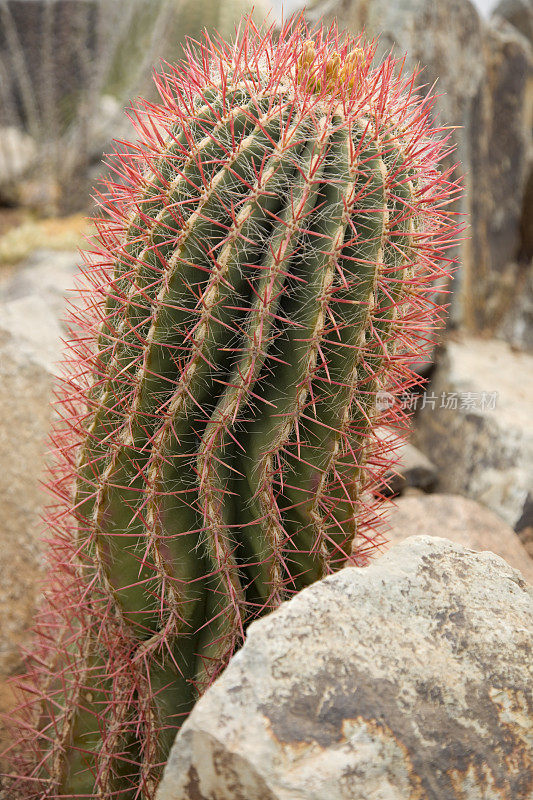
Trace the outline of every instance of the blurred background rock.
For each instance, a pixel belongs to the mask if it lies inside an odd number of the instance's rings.
[[[459,210],[467,213],[470,228],[459,253],[445,346],[427,352],[428,363],[419,368],[431,380],[424,393],[413,398],[418,407],[412,444],[399,452],[399,466],[379,494],[402,496],[390,518],[392,541],[416,533],[445,536],[477,549],[491,548],[515,565],[525,564],[533,550],[533,117],[533,0],[478,1],[460,0],[311,0],[305,13],[310,22],[336,19],[340,28],[379,37],[379,52],[408,53],[407,66],[426,65],[418,80],[419,86],[437,83],[439,120],[443,125],[460,126],[453,134],[457,149],[449,164],[461,160],[467,190]],[[162,60],[174,61],[186,36],[199,37],[202,25],[230,37],[241,14],[252,7],[246,0],[0,0],[0,407],[0,678],[19,669],[16,643],[24,640],[39,590],[42,562],[39,514],[45,496],[38,483],[44,466],[54,366],[60,355],[63,310],[79,259],[75,250],[92,231],[84,216],[91,208],[91,187],[101,171],[102,153],[110,151],[112,138],[127,139],[133,134],[124,110],[135,96],[151,94],[151,69]],[[254,3],[254,17],[260,21],[270,11],[266,0]],[[9,708],[9,693],[0,680],[0,707]],[[271,22],[280,14],[281,3],[274,3]],[[284,3],[286,16],[298,6]]]
[[[63,0],[0,0],[0,198],[7,202],[32,206],[45,213],[64,214],[86,208],[90,185],[97,173],[103,152],[110,146],[111,140],[131,134],[123,109],[135,95],[152,96],[151,70],[162,58],[171,62],[178,57],[187,36],[198,37],[202,27],[217,28],[224,36],[231,36],[236,22],[242,14],[250,11],[252,4],[245,0]],[[261,3],[255,4],[257,17],[263,18]]]

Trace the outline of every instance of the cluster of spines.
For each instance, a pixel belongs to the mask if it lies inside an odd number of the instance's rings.
[[[312,54],[307,30],[301,21],[275,37],[248,24],[233,46],[209,40],[177,70],[158,77],[161,105],[147,105],[135,115],[141,141],[112,162],[120,177],[99,197],[106,216],[98,220],[98,249],[87,255],[79,301],[71,313],[72,333],[59,400],[60,421],[53,436],[58,458],[50,485],[57,502],[49,508],[53,574],[26,688],[26,746],[35,752],[24,770],[28,797],[152,797],[172,737],[199,690],[213,680],[241,640],[247,623],[303,586],[347,562],[364,563],[375,542],[379,512],[370,495],[395,457],[377,434],[378,423],[404,429],[407,419],[397,404],[380,416],[375,397],[381,389],[396,395],[418,382],[408,365],[419,359],[440,313],[432,298],[435,280],[446,275],[457,227],[448,204],[459,189],[437,165],[446,152],[445,137],[428,121],[432,103],[415,95],[413,76],[404,80],[392,58],[373,68],[374,47],[339,38],[335,31],[314,32]]]

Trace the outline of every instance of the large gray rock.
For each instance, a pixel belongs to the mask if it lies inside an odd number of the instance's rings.
[[[414,535],[440,536],[476,551],[489,550],[503,558],[516,569],[520,569],[525,579],[533,585],[533,560],[513,529],[491,510],[470,499],[458,495],[444,494],[421,495],[400,497],[396,502],[387,519],[388,525],[386,533],[387,542],[386,549]]]
[[[412,537],[364,569],[348,568],[305,590],[268,617],[251,625],[243,648],[197,705],[175,740],[156,800],[436,800],[528,800],[533,784],[530,737],[532,728],[531,661],[533,594],[519,574],[493,553],[475,553],[442,539]]]
[[[369,36],[379,36],[379,53],[386,54],[392,46],[396,55],[407,53],[407,67],[412,68],[420,65],[424,68],[418,79],[419,84],[431,85],[437,80],[436,92],[444,94],[437,99],[436,107],[441,123],[460,127],[453,135],[458,149],[448,163],[460,160],[465,178],[466,195],[460,209],[467,213],[470,233],[460,250],[461,269],[457,273],[454,285],[453,312],[456,322],[468,324],[472,329],[494,329],[509,306],[510,298],[517,296],[516,285],[521,269],[517,259],[522,250],[521,225],[526,203],[526,186],[531,169],[533,105],[532,99],[533,53],[529,41],[499,15],[483,21],[474,5],[467,0],[354,0],[348,4],[339,0],[314,0],[306,14],[313,22],[323,16],[327,24],[335,18],[340,26],[356,34],[363,30]]]
[[[469,496],[496,512],[513,528],[524,527],[523,517],[533,488],[533,417],[531,410],[533,391],[533,356],[512,350],[510,346],[501,341],[466,338],[460,341],[450,341],[426,397],[426,404],[418,416],[414,442],[437,465],[439,477],[438,488],[442,491]]]

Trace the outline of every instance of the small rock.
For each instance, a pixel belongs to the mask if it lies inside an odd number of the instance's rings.
[[[531,662],[533,592],[514,569],[492,553],[476,553],[443,539],[413,536],[367,567],[345,569],[309,587],[272,614],[250,626],[244,646],[223,674],[199,701],[175,740],[156,800],[298,800],[476,800],[528,800],[533,784],[533,769],[528,741],[532,727]]]
[[[395,455],[397,462],[392,470],[385,475],[385,485],[379,486],[379,493],[383,496],[394,496],[402,494],[408,488],[414,488],[429,492],[434,489],[437,479],[437,469],[424,454],[410,443],[404,441],[395,450]],[[389,437],[394,441],[395,433],[385,430],[379,433],[381,439],[386,441]]]
[[[533,562],[514,530],[493,512],[470,499],[456,495],[434,494],[398,498],[388,520],[390,527],[386,534],[390,547],[413,535],[422,535],[443,537],[476,551],[491,551],[503,558],[512,566],[521,570],[524,577],[533,585]]]
[[[460,341],[449,342],[446,351],[426,395],[426,402],[417,419],[414,442],[437,466],[439,491],[469,496],[493,510],[515,530],[523,516],[533,484],[533,416],[530,411],[533,394],[533,356],[516,351],[502,341],[465,338]]]

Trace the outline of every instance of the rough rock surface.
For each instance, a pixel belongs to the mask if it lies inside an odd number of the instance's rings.
[[[467,338],[448,343],[446,354],[436,372],[426,398],[434,398],[419,414],[414,442],[436,464],[439,475],[438,490],[469,496],[496,512],[513,528],[519,529],[525,525],[524,516],[531,504],[530,496],[533,488],[533,416],[530,411],[533,394],[533,356],[515,351],[502,341]]]
[[[453,312],[457,322],[465,322],[474,330],[494,330],[513,298],[517,297],[516,284],[522,268],[516,260],[521,249],[521,226],[532,153],[532,123],[533,51],[526,37],[499,15],[484,22],[473,4],[465,0],[361,0],[316,0],[308,5],[307,15],[312,22],[323,17],[327,23],[337,18],[338,24],[356,34],[363,30],[370,36],[379,36],[379,50],[383,55],[393,47],[397,55],[407,54],[407,67],[424,66],[418,82],[430,86],[437,80],[439,120],[444,124],[460,127],[453,136],[458,148],[449,163],[460,161],[465,178],[466,195],[462,207],[468,216],[469,234],[461,250],[461,267],[455,278]]]
[[[387,548],[400,542],[412,535],[441,536],[461,545],[477,551],[489,550],[503,558],[513,567],[520,570],[527,581],[533,585],[533,561],[514,530],[493,512],[470,499],[458,495],[440,494],[401,497],[397,500],[388,520],[390,528],[386,533],[388,541]]]
[[[528,681],[532,638],[533,594],[518,572],[492,553],[475,553],[443,539],[413,536],[364,569],[348,568],[305,590],[273,614],[251,625],[243,648],[197,705],[176,739],[157,798],[163,800],[456,800],[528,800],[533,789],[530,737],[532,699]]]
[[[27,267],[13,276],[0,295],[0,471],[0,710],[6,710],[10,701],[10,694],[1,683],[4,678],[18,668],[19,660],[18,645],[25,640],[38,595],[42,564],[40,540],[42,529],[39,515],[46,496],[39,482],[43,475],[48,433],[52,416],[50,401],[54,364],[59,359],[61,330],[59,319],[64,303],[65,290],[71,283],[76,254],[43,253],[34,257]]]

